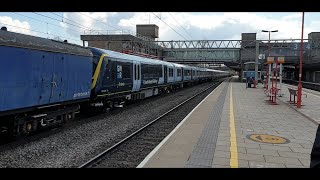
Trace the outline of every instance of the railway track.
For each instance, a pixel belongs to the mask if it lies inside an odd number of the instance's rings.
[[[224,81],[218,81],[212,85],[193,96],[182,102],[156,118],[150,122],[128,136],[102,152],[81,165],[77,168],[93,168],[116,167],[136,167],[152,149],[156,146],[170,133],[172,129],[178,125],[189,112],[208,94],[220,84]],[[179,108],[181,112],[177,114]]]

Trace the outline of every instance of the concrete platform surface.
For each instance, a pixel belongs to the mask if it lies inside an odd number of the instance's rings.
[[[232,78],[230,82],[226,81],[219,86],[204,100],[151,152],[138,167],[151,168],[160,167],[165,168],[169,167],[218,168],[302,168],[308,168],[310,164],[310,154],[317,128],[317,124],[283,102],[279,100],[276,105],[272,105],[268,102],[268,98],[264,93],[262,85],[258,84],[257,88],[246,88],[246,84],[237,82],[237,78]],[[306,103],[304,107],[308,109],[307,101],[303,100]],[[286,94],[282,99],[287,99]],[[318,118],[320,114],[320,111],[318,111]]]

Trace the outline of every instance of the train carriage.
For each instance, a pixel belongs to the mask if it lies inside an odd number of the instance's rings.
[[[184,85],[228,76],[228,73],[152,59],[91,47],[87,48],[77,45],[26,35],[0,30],[0,51],[1,55],[0,68],[0,133],[7,133],[18,136],[25,135],[42,128],[64,123],[74,118],[78,111],[84,112],[91,108],[101,107],[107,109],[121,106],[126,100],[135,100],[169,92]]]
[[[92,70],[92,54],[90,50],[80,46],[67,44],[65,43],[1,30],[0,33],[0,52],[1,56],[0,67],[0,123],[1,131],[12,131],[17,134],[21,133],[26,133],[49,124],[60,123],[64,120],[74,117],[74,113],[79,110],[79,105],[74,105],[77,103],[89,101]],[[8,129],[9,123],[14,129]]]
[[[187,66],[184,65],[175,63],[172,63],[174,67],[174,86],[177,87],[183,87],[183,68]]]

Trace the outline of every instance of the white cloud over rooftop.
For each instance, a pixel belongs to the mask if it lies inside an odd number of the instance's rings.
[[[26,34],[30,35],[34,35],[37,33],[32,32],[29,30],[27,29],[30,29],[30,25],[29,23],[25,21],[21,21],[17,19],[14,19],[10,17],[6,16],[0,16],[0,27],[5,26],[9,29],[14,32]]]
[[[271,38],[274,39],[290,39],[288,38],[299,39],[301,36],[301,21],[302,13],[249,13],[245,12],[223,13],[202,13],[170,12],[157,12],[153,13],[145,12],[131,12],[127,13],[121,12],[85,12],[81,13],[73,12],[63,13],[64,18],[60,18],[62,22],[54,22],[58,25],[62,26],[59,32],[64,33],[64,36],[80,39],[80,34],[84,33],[85,28],[79,28],[63,22],[68,22],[74,24],[72,21],[86,27],[86,33],[89,33],[88,28],[103,33],[110,33],[121,30],[129,30],[134,32],[136,28],[136,24],[155,24],[159,26],[159,40],[182,40],[184,39],[168,26],[173,28],[186,39],[200,40],[203,39],[221,40],[226,39],[241,39],[241,33],[257,33],[257,39],[268,39],[268,33],[262,33],[261,30],[273,30],[277,29],[280,32],[272,33]],[[320,17],[320,13],[305,13],[305,21],[304,38],[307,38],[307,34],[311,32],[320,32],[320,22],[316,16]],[[33,29],[33,27],[28,21],[17,18],[0,15],[0,23],[4,23],[28,29]],[[10,27],[13,31],[22,33],[31,34],[31,32],[25,29]],[[57,32],[57,29],[52,28],[47,31],[53,33]],[[34,28],[39,29],[38,26]],[[181,28],[182,25],[185,29]]]

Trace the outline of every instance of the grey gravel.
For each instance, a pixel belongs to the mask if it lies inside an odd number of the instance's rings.
[[[137,167],[150,152],[171,132],[187,115],[191,112],[193,108],[205,98],[215,87],[213,87],[208,90],[197,96],[160,119],[124,143],[114,149],[109,153],[103,156],[101,160],[99,157],[99,161],[92,164],[88,167],[101,168],[133,168]]]
[[[0,148],[0,167],[23,167],[27,168],[31,167],[38,168],[44,168],[51,167],[55,168],[68,167],[76,167],[98,154],[104,149],[113,145],[113,144],[139,128],[176,105],[209,86],[214,82],[211,82],[190,87],[177,92],[159,97],[153,97],[131,105],[113,113],[99,115],[93,118],[82,119],[81,122],[63,130],[43,138],[19,145],[6,146],[5,148]]]

